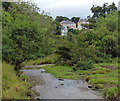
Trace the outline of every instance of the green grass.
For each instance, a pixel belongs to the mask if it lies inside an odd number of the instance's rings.
[[[84,79],[88,81],[88,84],[92,85],[92,89],[97,90],[98,90],[102,91],[106,99],[107,98],[116,98],[114,97],[118,96],[118,92],[114,92],[116,91],[113,89],[118,87],[118,70],[114,70],[114,71],[107,68],[101,67],[100,68],[101,64],[95,64],[95,68],[87,70],[81,70],[73,71],[73,67],[68,66],[64,66],[48,65],[43,67],[39,67],[36,69],[38,69],[42,68],[46,70],[46,72],[47,72],[54,75],[55,77],[59,78],[68,79],[72,79],[77,80]],[[118,65],[114,64],[111,64],[105,63],[101,65],[111,66],[111,65],[116,67],[114,68],[118,68],[116,66]],[[111,89],[113,90],[110,90]]]
[[[2,87],[2,95],[3,99],[29,99],[31,98],[26,95],[28,94],[32,91],[28,90],[29,86],[30,88],[31,86],[32,85],[27,82],[22,81],[21,79],[16,76],[16,72],[14,70],[14,66],[4,62],[2,65],[3,76]],[[25,75],[24,77],[20,77],[23,78],[27,78]]]
[[[113,67],[118,68],[118,63],[98,63],[100,64],[95,64],[94,63],[95,67],[106,66],[115,66]]]
[[[117,97],[118,95],[118,87],[112,87],[108,89],[106,89],[108,88],[104,89],[104,94],[105,98],[108,98],[113,99]]]
[[[51,54],[53,55],[50,55],[44,58],[40,58],[32,60],[26,61],[23,63],[21,64],[24,66],[28,65],[26,66],[30,65],[34,65],[47,64],[54,64],[57,58],[56,54]]]
[[[59,78],[68,79],[72,79],[77,80],[84,79],[89,82],[87,83],[91,85],[92,85],[92,89],[97,90],[98,90],[102,91],[105,97],[108,98],[113,98],[117,96],[118,96],[118,92],[113,91],[115,90],[110,90],[109,92],[109,88],[111,89],[116,87],[118,88],[118,63],[116,62],[112,62],[114,63],[104,63],[94,64],[94,67],[96,68],[85,70],[81,70],[73,71],[73,67],[67,66],[59,66],[53,65],[41,67],[36,68],[38,69],[43,68],[49,73],[52,74],[56,77]],[[26,65],[30,65],[46,63],[48,62],[49,63],[55,63],[56,58],[57,59],[55,54],[42,59],[32,60],[29,61],[24,63]],[[101,67],[102,66],[112,66],[116,68],[117,70],[111,70],[107,68]]]
[[[49,66],[39,67],[36,69],[44,68],[46,71],[47,72],[54,75],[54,76],[58,78],[71,79],[76,79],[76,80],[80,79],[79,76],[80,75],[74,72],[73,71],[72,67],[66,66],[59,66],[51,65],[47,65]]]

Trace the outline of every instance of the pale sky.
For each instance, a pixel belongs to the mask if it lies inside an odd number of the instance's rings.
[[[71,18],[74,16],[78,16],[82,18],[86,18],[89,15],[91,15],[91,13],[90,9],[94,3],[94,5],[102,6],[104,3],[108,3],[108,5],[112,3],[113,2],[115,3],[118,8],[118,1],[120,1],[120,0],[32,0],[32,2],[33,2],[40,8],[46,12],[49,12],[50,13],[50,17],[51,15],[54,19],[57,16],[65,16]]]

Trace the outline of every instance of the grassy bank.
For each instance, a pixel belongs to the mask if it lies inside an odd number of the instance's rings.
[[[2,90],[3,91],[2,94],[3,99],[30,99],[30,97],[26,95],[30,95],[31,91],[27,89],[32,86],[27,82],[24,82],[22,79],[23,77],[18,78],[16,75],[16,72],[14,70],[14,66],[4,62],[2,65],[2,69],[3,73],[2,71],[3,76],[2,87],[3,85]]]
[[[42,67],[38,67],[37,69],[44,68],[48,73],[52,74],[56,77],[58,78],[71,79],[77,80],[84,79],[86,80],[93,90],[98,90],[102,92],[103,92],[104,97],[106,98],[110,98],[112,99],[117,97],[118,95],[118,63],[116,62],[112,62],[114,63],[106,63],[94,64],[94,68],[93,69],[83,70],[79,70],[79,69],[75,71],[74,72],[73,67],[67,66],[62,66],[50,65]],[[42,59],[32,60],[24,62],[23,66],[24,65],[33,65],[45,63],[55,63],[56,59],[57,59],[55,54],[53,55],[52,55]],[[110,66],[112,67],[113,65],[114,70],[112,70],[108,68],[102,67],[103,66]]]
[[[40,58],[27,61],[23,62],[22,65],[24,66],[28,65],[26,66],[30,65],[34,65],[47,64],[54,64],[56,62],[57,58],[56,54],[51,54],[53,55],[50,55],[44,58]]]
[[[118,95],[118,70],[111,70],[107,68],[101,67],[101,65],[108,66],[115,66],[113,67],[118,68],[118,65],[117,64],[103,63],[101,64],[94,64],[95,68],[87,70],[80,70],[74,71],[72,67],[66,66],[61,66],[49,65],[51,66],[38,67],[37,69],[43,68],[49,73],[54,75],[55,77],[60,78],[69,79],[73,79],[77,80],[84,79],[86,80],[93,90],[98,90],[102,92],[103,92],[104,97],[106,98],[110,98],[112,99],[117,97]]]

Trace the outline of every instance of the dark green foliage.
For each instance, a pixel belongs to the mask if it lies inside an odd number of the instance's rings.
[[[90,8],[92,9],[90,9],[93,14],[91,18],[90,16],[87,17],[89,22],[91,23],[86,26],[85,27],[92,29],[96,27],[95,22],[96,24],[96,19],[101,18],[99,17],[104,17],[105,18],[107,14],[111,14],[112,12],[117,11],[117,8],[114,2],[110,5],[107,4],[109,3],[104,3],[103,6],[98,6],[92,5],[94,6]],[[114,24],[110,24],[108,25],[112,27],[109,27],[109,31],[110,30],[114,29]],[[111,22],[112,21],[108,22],[111,23]]]
[[[79,34],[79,30],[73,29],[69,29],[68,32],[70,32],[74,34]]]
[[[106,35],[102,40],[102,41],[104,48],[105,53],[110,55],[111,53],[113,56],[117,56],[117,48],[116,50],[117,46],[117,37],[116,37],[112,35]]]
[[[57,53],[59,55],[58,59],[58,63],[63,64],[61,65],[67,64],[68,61],[71,60],[70,51],[70,49],[66,47],[59,47]]]
[[[78,21],[79,23],[80,17],[72,17],[71,20],[72,22],[76,23],[76,29],[78,27],[78,23],[77,25]]]
[[[58,16],[54,19],[59,22],[60,22],[64,20],[66,21],[70,19],[69,18],[61,16]]]
[[[80,19],[80,17],[73,17],[72,16],[71,21],[77,23]]]
[[[117,10],[117,6],[116,8],[114,1],[111,5],[106,5],[109,3],[104,3],[102,7],[101,6],[97,6],[93,5],[93,8],[92,6],[91,10],[93,14],[92,18],[96,18],[94,19],[101,17],[105,17],[105,14],[108,14],[112,12],[110,11],[116,11]]]
[[[58,61],[56,62],[62,65],[69,65],[73,66],[77,64],[79,60],[80,61],[86,61],[90,60],[94,63],[108,62],[112,62],[112,59],[117,57],[118,54],[119,56],[118,47],[118,32],[117,34],[118,26],[117,22],[118,20],[118,13],[114,10],[116,10],[114,3],[113,6],[109,6],[110,10],[109,14],[105,14],[105,12],[109,12],[107,10],[107,4],[104,4],[102,8],[100,7],[102,6],[95,7],[95,5],[92,9],[94,13],[99,15],[93,15],[97,17],[97,19],[93,17],[88,16],[88,21],[90,21],[90,26],[85,26],[88,28],[93,28],[91,29],[85,29],[79,30],[69,29],[68,34],[67,36],[59,36],[61,33],[61,26],[59,22],[63,20],[69,20],[67,17],[57,16],[55,21],[49,16],[44,13],[45,14],[39,14],[38,11],[39,10],[34,4],[30,3],[20,3],[22,4],[16,3],[3,3],[3,17],[2,22],[3,26],[3,60],[13,63],[17,65],[21,64],[25,60],[41,58],[45,57],[56,52],[58,56]],[[76,24],[78,22],[79,18],[72,17],[72,22],[73,20]],[[6,5],[8,5],[10,9],[8,9]],[[24,9],[21,8],[24,7]],[[103,11],[104,8],[104,12]]]
[[[56,29],[54,33],[54,35],[61,35],[61,27],[62,27],[60,23],[61,22],[55,21],[53,21],[53,24],[57,26],[55,26],[56,28]]]
[[[117,97],[118,95],[119,97],[119,92],[117,87],[110,87],[112,88],[107,89],[109,88],[104,89],[104,91],[103,92],[105,97],[111,99],[116,99]]]
[[[64,60],[64,64],[69,65],[73,65],[77,64],[78,61],[86,61],[90,60],[94,63],[102,63],[104,62],[111,63],[114,58],[119,54],[118,45],[118,36],[117,29],[118,25],[116,24],[118,19],[117,18],[117,12],[111,12],[111,14],[107,14],[105,18],[103,17],[101,17],[97,19],[95,24],[94,24],[96,27],[92,29],[83,29],[79,31],[73,30],[74,29],[69,29],[69,32],[67,36],[63,37],[56,41],[61,44],[56,44],[61,47],[68,47],[70,51],[65,55],[69,54],[70,58],[69,60],[64,59],[62,59],[66,57],[58,58],[61,59],[57,61]],[[111,27],[112,23],[114,26],[115,27]],[[60,50],[64,52],[66,50]],[[60,52],[59,56],[61,54]]]
[[[90,69],[94,68],[94,67],[91,61],[78,61],[76,65],[77,69],[84,70]]]
[[[3,4],[3,8],[2,15],[3,13],[2,23],[3,27],[2,25],[3,37],[2,35],[3,41],[2,40],[3,48],[2,47],[3,54],[3,60],[4,60],[10,63],[15,64],[15,69],[20,68],[20,64],[26,60],[33,59],[40,57],[44,57],[54,52],[54,49],[52,45],[54,42],[52,36],[56,30],[56,26],[57,24],[53,22],[53,20],[50,16],[46,15],[43,15],[38,13],[39,9],[34,4],[30,2],[24,3],[25,2],[19,3],[8,3],[4,2]],[[7,9],[7,5],[9,6]]]

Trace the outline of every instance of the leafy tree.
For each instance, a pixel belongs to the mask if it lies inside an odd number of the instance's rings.
[[[11,9],[12,3],[10,2],[2,2],[2,5],[5,11],[9,11],[10,7]]]
[[[23,61],[40,57],[44,57],[52,53],[54,50],[51,45],[53,41],[51,40],[54,40],[50,37],[53,33],[55,29],[56,24],[53,24],[53,19],[50,17],[46,15],[42,15],[37,12],[37,7],[34,5],[28,2],[28,3],[13,3],[11,4],[15,6],[11,6],[11,7],[7,12],[3,10],[3,20],[2,18],[3,28],[3,49],[2,48],[3,54],[3,60],[7,61],[7,62],[15,64],[15,69],[19,69],[20,67],[20,65]],[[20,9],[24,4],[24,9]],[[15,12],[17,13],[12,13]],[[20,5],[22,4],[22,6]],[[51,26],[52,25],[54,26]]]
[[[95,19],[101,16],[102,16],[102,7],[100,6],[96,6],[96,8],[93,4],[93,8],[92,6],[91,10],[93,14],[92,18],[93,17]]]
[[[61,26],[60,22],[56,21],[53,21],[53,23],[55,26],[55,30],[54,35],[61,35],[61,30],[62,26]]]
[[[79,34],[79,30],[73,29],[69,29],[68,32],[70,32],[74,34]]]
[[[76,29],[78,27],[78,23],[80,19],[80,17],[72,17],[71,20],[72,22],[76,23]]]
[[[112,11],[117,11],[117,6],[116,8],[114,1],[112,4],[108,6],[108,13],[110,13]]]
[[[117,48],[118,44],[117,46],[117,37],[116,37],[112,35],[109,35],[105,36],[102,40],[102,41],[105,53],[110,55],[111,54],[116,57],[117,55],[117,50],[118,52]]]
[[[42,34],[44,33],[45,29],[40,29],[36,28],[37,24],[36,23],[32,23],[31,25],[31,23],[25,16],[21,15],[21,20],[20,18],[16,20],[13,23],[12,21],[11,28],[7,30],[9,30],[9,32],[4,33],[4,29],[3,32],[3,59],[5,60],[16,64],[16,67],[18,67],[18,65],[27,59],[36,58],[39,53],[40,55],[40,47],[39,47],[41,44],[43,36]],[[23,17],[25,17],[24,19],[23,21]],[[11,44],[8,43],[10,42]]]
[[[70,19],[68,17],[58,16],[54,19],[59,22],[60,22],[64,20],[66,21]]]
[[[92,18],[96,19],[103,16],[104,18],[106,13],[107,14],[111,13],[111,11],[116,11],[117,10],[117,6],[116,8],[114,1],[112,4],[108,6],[107,4],[109,3],[104,3],[102,7],[101,6],[97,6],[93,5],[93,8],[92,6],[91,10],[93,14]]]

